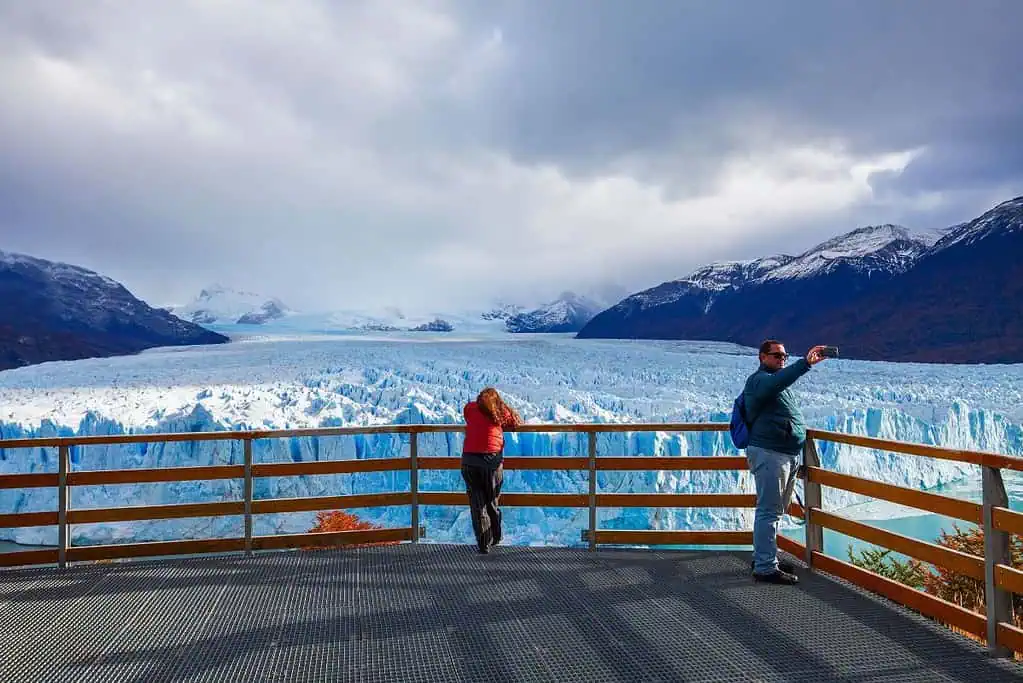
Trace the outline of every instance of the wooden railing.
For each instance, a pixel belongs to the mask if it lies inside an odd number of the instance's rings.
[[[459,470],[459,457],[419,455],[419,434],[463,431],[460,425],[394,425],[373,427],[262,431],[158,434],[0,440],[0,449],[57,448],[58,472],[0,475],[0,489],[57,488],[58,505],[55,511],[0,514],[0,528],[57,525],[58,547],[0,554],[0,566],[54,564],[64,568],[68,562],[215,552],[234,552],[388,541],[417,541],[424,532],[419,517],[422,505],[467,505],[465,492],[421,491],[418,482],[421,470]],[[943,448],[810,429],[805,450],[805,510],[793,504],[789,513],[806,519],[806,545],[778,536],[780,548],[803,557],[813,570],[828,572],[983,639],[1000,657],[1023,651],[1023,631],[1013,625],[1012,592],[1023,594],[1023,572],[1011,566],[1009,534],[1023,532],[1023,514],[1009,510],[1001,469],[1023,471],[1023,457]],[[587,434],[587,456],[505,457],[507,470],[587,471],[587,493],[537,493],[511,492],[502,494],[501,505],[588,508],[588,524],[582,535],[591,550],[602,544],[653,545],[669,544],[751,545],[752,530],[683,531],[597,529],[598,508],[657,507],[755,507],[755,495],[731,493],[603,493],[597,490],[598,471],[745,470],[748,462],[741,456],[685,457],[597,456],[597,434],[621,432],[725,432],[728,425],[715,423],[684,424],[552,424],[523,426],[519,432]],[[816,446],[818,440],[911,455],[940,458],[981,466],[983,474],[983,504],[976,503],[821,469]],[[823,529],[828,528],[985,582],[987,615],[979,614],[824,554]],[[822,510],[820,490],[826,486],[960,519],[982,526],[986,535],[984,559],[871,526]],[[177,442],[233,441],[242,443],[243,464],[104,471],[71,471],[70,448],[102,445]],[[74,547],[70,542],[70,527],[76,524],[222,516],[243,516],[243,537]],[[116,508],[72,509],[72,492],[76,486],[222,480],[243,480],[243,500]],[[252,449],[254,441],[282,438],[347,436],[367,434],[403,434],[408,436],[408,457],[254,464]],[[411,526],[400,528],[262,536],[253,536],[254,515],[383,506],[411,506]],[[409,491],[296,498],[253,499],[253,481],[263,477],[408,471]]]
[[[1000,470],[1023,471],[1023,458],[997,454],[953,449],[814,430],[809,430],[804,455],[805,466],[806,546],[802,548],[779,536],[779,545],[792,552],[802,553],[810,566],[847,580],[985,640],[993,652],[1000,656],[1009,656],[1012,650],[1023,653],[1023,631],[1013,624],[1012,593],[1023,593],[1023,572],[1012,567],[1010,551],[1010,533],[1023,533],[1023,514],[1011,510]],[[983,500],[981,504],[821,469],[815,441],[826,441],[909,455],[940,458],[980,466],[983,478]],[[823,532],[825,528],[881,546],[902,554],[984,582],[987,614],[983,615],[823,554]],[[881,529],[821,510],[821,489],[823,485],[973,523],[983,528],[986,554],[983,558]]]

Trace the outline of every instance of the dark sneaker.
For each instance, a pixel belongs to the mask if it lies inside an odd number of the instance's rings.
[[[795,569],[795,565],[792,563],[785,560],[779,560],[778,565],[779,570],[790,574],[794,573]],[[752,572],[755,566],[754,561],[751,560],[750,566]]]
[[[754,573],[753,577],[756,582],[772,583],[782,585],[796,585],[799,581],[797,576],[793,574],[779,570],[768,574],[760,574]]]
[[[483,554],[489,554],[490,550],[490,547],[478,546],[477,549],[478,553]]]

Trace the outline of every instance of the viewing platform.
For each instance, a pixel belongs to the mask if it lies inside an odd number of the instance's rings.
[[[479,555],[469,546],[409,543],[393,546],[76,566],[68,572],[36,568],[4,572],[0,600],[0,635],[4,642],[0,681],[157,683],[167,681],[579,681],[715,681],[895,681],[995,683],[1023,680],[1023,667],[1008,660],[989,658],[983,646],[847,583],[800,568],[801,583],[794,587],[754,584],[749,577],[749,553],[731,552],[498,547],[490,555]]]
[[[805,509],[794,506],[789,513],[806,518],[806,547],[780,536],[778,545],[797,558],[797,587],[753,583],[747,550],[657,550],[658,545],[736,546],[751,543],[750,530],[614,530],[597,528],[597,509],[633,507],[754,507],[754,496],[742,493],[609,493],[598,488],[598,472],[746,469],[745,457],[598,456],[597,434],[609,432],[716,432],[728,429],[722,424],[528,425],[519,431],[576,433],[588,444],[586,456],[507,457],[505,468],[579,472],[587,490],[567,493],[507,492],[501,506],[575,507],[589,511],[580,548],[498,546],[490,555],[478,555],[472,546],[421,542],[420,505],[467,505],[465,492],[420,491],[418,474],[424,470],[456,470],[459,459],[419,453],[420,434],[460,431],[460,425],[409,425],[311,430],[83,437],[0,441],[0,449],[54,449],[57,471],[0,475],[0,489],[55,488],[57,510],[0,514],[0,528],[56,525],[59,547],[0,554],[0,605],[0,681],[738,681],[1022,681],[1023,666],[1010,658],[1023,650],[1023,630],[1013,625],[1012,594],[1023,593],[1023,572],[1011,565],[1009,535],[1023,533],[1023,514],[1009,510],[1001,470],[1023,470],[1023,459],[811,430],[806,450]],[[984,501],[978,504],[822,469],[815,444],[821,441],[970,463],[983,473]],[[825,527],[979,580],[986,590],[986,614],[974,612],[822,553]],[[976,523],[985,530],[984,558],[887,531],[821,509],[821,487],[832,487]],[[103,444],[170,441],[238,441],[241,463],[210,466],[98,471],[74,470],[70,450]],[[72,546],[70,529],[76,524],[235,515],[244,518],[243,537],[95,546]],[[72,504],[75,486],[239,479],[241,500],[111,508],[76,508]],[[379,434],[399,434],[407,457],[254,463],[252,443],[265,439]],[[408,505],[412,523],[408,528],[253,536],[256,514]],[[408,471],[409,491],[301,498],[253,498],[253,480],[263,477]],[[375,542],[394,543],[368,547],[328,547]],[[147,561],[108,562],[149,556]]]

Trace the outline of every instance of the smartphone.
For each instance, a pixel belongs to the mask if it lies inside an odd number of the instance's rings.
[[[825,346],[820,352],[822,357],[829,358],[839,358],[839,350],[837,346]]]

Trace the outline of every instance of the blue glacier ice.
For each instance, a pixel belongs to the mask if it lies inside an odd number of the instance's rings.
[[[446,335],[386,333],[249,338],[224,346],[151,350],[138,356],[49,363],[0,373],[0,438],[78,435],[461,422],[461,406],[487,384],[496,386],[529,422],[726,422],[734,395],[757,363],[754,350],[722,343],[576,340],[567,335]],[[946,366],[837,360],[821,364],[795,386],[810,425],[821,429],[954,447],[1023,455],[1023,366]],[[979,480],[978,468],[953,462],[822,443],[818,446],[824,467],[900,485],[932,489]],[[183,466],[241,463],[243,449],[236,441],[79,447],[71,452],[74,470]],[[400,456],[409,452],[407,435],[356,435],[341,437],[257,441],[253,449],[257,463]],[[71,505],[80,508],[241,499],[241,480],[74,488]],[[227,517],[74,526],[75,544],[241,535],[242,519]],[[748,472],[602,472],[599,490],[611,492],[753,492]],[[599,435],[598,455],[736,455],[726,433],[632,432]],[[698,509],[608,509],[599,513],[602,528],[669,529],[750,528],[750,510]],[[256,498],[332,495],[408,489],[408,473],[363,474],[259,479],[254,486]],[[506,539],[515,544],[576,544],[586,523],[586,510],[506,508]],[[586,455],[586,437],[581,435],[517,433],[507,435],[506,455]],[[506,472],[505,491],[585,492],[585,472],[514,472]],[[472,535],[466,508],[425,506],[421,515],[430,540],[466,542]],[[56,471],[54,449],[0,451],[0,473]],[[0,490],[0,512],[53,510],[56,498],[52,489]],[[255,534],[303,532],[313,524],[313,512],[256,516]],[[421,456],[459,454],[461,434],[420,435]],[[29,544],[55,543],[54,528],[0,529],[0,539]],[[359,517],[386,526],[409,524],[408,507],[356,510]],[[430,471],[420,476],[422,490],[461,490],[458,472]],[[825,507],[837,510],[864,502],[860,496],[826,488]],[[905,514],[888,507],[881,514]]]

